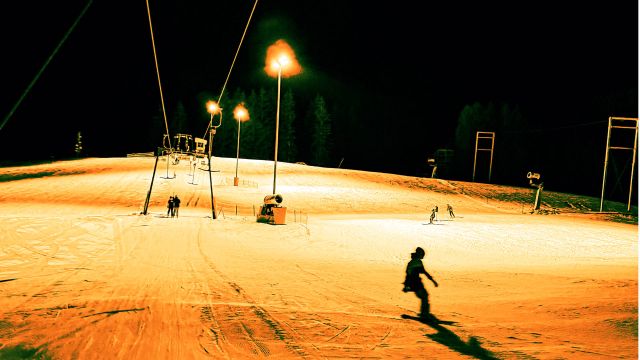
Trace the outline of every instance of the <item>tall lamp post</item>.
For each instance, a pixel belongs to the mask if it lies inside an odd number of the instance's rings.
[[[221,125],[222,119],[222,108],[219,107],[218,103],[210,99],[206,104],[207,112],[211,113],[210,114],[209,133],[209,137],[208,152],[209,162],[211,162],[212,152],[212,145],[213,137],[216,133],[216,129]],[[217,126],[213,126],[213,118],[215,114],[220,114],[220,121]]]
[[[212,146],[213,136],[215,133],[217,128],[221,125],[222,119],[222,110],[216,102],[211,100],[206,103],[207,110],[211,115],[209,126],[209,142],[208,155],[209,159],[208,164],[208,169],[210,184],[211,207],[212,211],[212,219],[216,220],[215,208],[215,204],[213,194],[211,168]],[[213,116],[218,113],[220,114],[220,121],[217,126],[213,126]]]
[[[238,174],[239,152],[240,142],[240,138],[241,122],[249,120],[249,114],[247,109],[245,108],[243,103],[236,105],[234,112],[234,118],[236,118],[238,122],[237,145],[237,149],[236,170],[234,180],[234,186],[238,186],[239,181]]]
[[[273,194],[276,195],[276,181],[277,167],[278,145],[279,126],[280,104],[281,82],[282,77],[288,77],[299,74],[302,70],[301,66],[296,59],[295,54],[289,45],[283,40],[278,40],[267,49],[267,54],[265,70],[269,76],[277,77],[278,81],[276,118],[275,142],[274,157],[274,163]]]

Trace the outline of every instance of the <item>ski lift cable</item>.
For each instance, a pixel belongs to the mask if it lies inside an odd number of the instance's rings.
[[[243,42],[245,36],[250,23],[254,12],[258,2],[258,0],[255,0],[253,7],[250,14],[239,44],[233,59],[228,73],[224,83],[222,89],[218,98],[218,105],[220,103],[235,63]],[[210,129],[212,125],[212,116],[206,130],[203,136],[204,139],[207,133]]]
[[[169,131],[167,118],[166,113],[164,100],[158,64],[156,48],[154,38],[150,9],[148,0],[146,0],[146,4],[148,16],[152,44],[155,64],[160,94],[162,110],[166,131],[168,141],[169,149],[171,149],[171,139]]]
[[[37,73],[33,80],[29,84],[26,89],[7,115],[5,117],[3,121],[0,125],[0,132],[8,121],[13,115],[21,103],[25,98],[53,58],[62,46],[71,33],[84,15],[90,6],[93,2],[93,0],[89,0],[87,4],[83,9],[80,14],[72,25],[65,34],[54,50]]]

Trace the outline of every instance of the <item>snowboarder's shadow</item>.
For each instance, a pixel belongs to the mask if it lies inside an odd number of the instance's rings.
[[[423,225],[444,225],[446,224],[439,223],[435,223],[435,222],[433,223],[423,223]]]
[[[469,355],[478,359],[489,360],[497,360],[498,358],[494,357],[491,352],[483,348],[478,340],[474,336],[469,337],[468,341],[466,342],[453,332],[440,324],[443,322],[430,322],[426,324],[439,332],[432,334],[426,334],[426,336],[439,343],[446,346],[451,349],[465,355]]]
[[[463,341],[460,337],[442,325],[458,326],[456,321],[452,321],[442,320],[435,317],[428,319],[421,318],[403,313],[402,318],[415,320],[429,326],[438,332],[434,334],[426,334],[424,335],[439,343],[448,347],[449,348],[462,354],[472,356],[478,359],[487,360],[497,360],[498,358],[494,357],[491,352],[481,347],[480,343],[475,337],[471,336],[467,342]]]

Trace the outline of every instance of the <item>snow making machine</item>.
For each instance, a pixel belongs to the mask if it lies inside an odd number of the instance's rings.
[[[257,222],[270,224],[275,225],[281,225],[285,224],[286,216],[286,207],[280,206],[284,198],[279,194],[274,194],[265,196],[262,207],[260,205],[259,211],[257,215]]]
[[[536,194],[534,202],[534,206],[532,212],[532,213],[536,211],[540,210],[541,198],[542,192],[544,188],[544,184],[541,176],[539,173],[531,172],[531,171],[527,173],[527,179],[529,179],[529,185],[534,188],[537,188]]]

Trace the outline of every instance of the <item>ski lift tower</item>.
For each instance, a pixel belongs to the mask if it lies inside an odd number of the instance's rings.
[[[476,170],[476,166],[478,151],[490,151],[490,157],[488,179],[489,184],[491,180],[492,163],[493,159],[495,136],[495,132],[491,132],[477,131],[476,136],[474,159],[473,174],[472,179],[475,183]],[[490,148],[484,147],[479,148],[480,139],[481,140],[490,140]],[[483,141],[484,144],[487,141]],[[485,145],[480,145],[481,146],[487,146]]]
[[[632,160],[630,185],[629,186],[628,202],[627,211],[630,211],[631,205],[631,198],[633,187],[633,178],[635,170],[638,136],[638,118],[613,117],[609,117],[606,150],[605,154],[603,178],[601,195],[600,212],[602,212],[603,208],[604,196],[606,180],[608,160],[609,160],[609,150],[633,150]],[[612,129],[621,129],[634,130],[635,133],[633,147],[615,146],[610,146]]]

